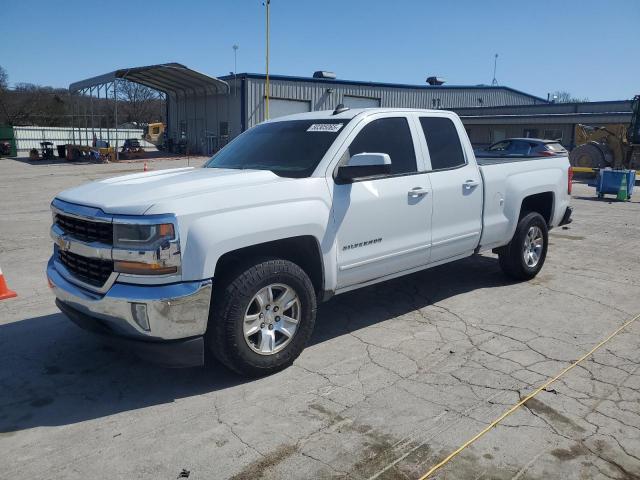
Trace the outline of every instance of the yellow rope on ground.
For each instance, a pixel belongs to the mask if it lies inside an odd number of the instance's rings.
[[[612,339],[615,336],[639,318],[640,318],[640,313],[630,320],[626,322],[596,345],[588,352],[564,369],[558,374],[536,389],[530,394],[506,411],[484,429],[478,433],[459,447],[440,462],[429,469],[419,480],[424,480],[441,468],[461,452],[477,440],[483,436],[505,418],[511,414],[528,401],[583,361]]]

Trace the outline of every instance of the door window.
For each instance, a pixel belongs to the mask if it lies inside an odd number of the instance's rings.
[[[431,160],[432,170],[438,170],[456,168],[466,164],[459,136],[454,124],[450,119],[442,117],[420,117],[420,121],[428,147]]]
[[[529,154],[531,150],[531,146],[530,142],[520,141],[513,141],[510,148],[510,152],[514,154],[525,155],[529,155]]]
[[[508,141],[502,141],[504,142],[499,142],[490,146],[487,151],[496,152],[504,152],[508,150],[512,142]]]
[[[417,165],[413,141],[408,123],[406,118],[398,117],[396,118],[384,118],[375,120],[366,125],[358,134],[349,147],[348,152],[350,157],[360,153],[387,153],[391,160],[391,174],[401,174],[417,172]]]

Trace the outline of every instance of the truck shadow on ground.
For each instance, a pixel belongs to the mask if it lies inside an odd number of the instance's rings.
[[[212,365],[207,368],[167,369],[143,362],[131,354],[105,346],[97,338],[79,329],[59,313],[9,323],[0,327],[0,361],[3,367],[0,373],[0,438],[12,435],[16,431],[42,426],[66,425],[160,404],[169,403],[177,399],[218,391],[252,381],[229,371],[220,365]],[[501,273],[496,258],[476,256],[338,296],[319,308],[315,332],[310,344],[319,344],[353,331],[388,320],[453,296],[479,289],[502,286],[509,283]]]

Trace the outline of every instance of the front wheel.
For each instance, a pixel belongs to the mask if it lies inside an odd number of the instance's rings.
[[[295,263],[280,258],[254,262],[228,278],[223,284],[214,289],[212,306],[207,334],[207,343],[214,356],[229,368],[243,375],[252,376],[268,375],[287,367],[299,356],[313,332],[316,310],[316,298],[313,286],[307,274]]]
[[[534,278],[542,268],[546,257],[548,242],[548,228],[545,220],[539,213],[531,212],[520,219],[513,237],[509,244],[502,249],[499,254],[499,262],[504,274],[516,280],[528,280]]]

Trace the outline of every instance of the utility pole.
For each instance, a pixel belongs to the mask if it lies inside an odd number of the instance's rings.
[[[237,96],[237,51],[240,47],[236,44],[235,43],[232,47],[234,51],[234,95]]]
[[[269,84],[269,45],[270,11],[270,0],[265,0],[266,10],[266,66],[265,103],[265,119],[268,120],[269,118],[269,93],[270,89]]]
[[[496,78],[496,74],[497,62],[498,54],[496,53],[494,57],[494,66],[493,75],[492,86],[498,86],[498,82]]]

